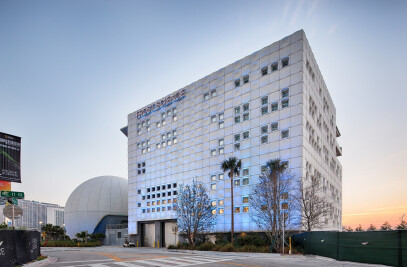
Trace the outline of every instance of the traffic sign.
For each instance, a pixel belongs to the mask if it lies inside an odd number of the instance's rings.
[[[12,204],[16,205],[17,207],[18,205],[18,200],[15,198],[11,198],[12,202]]]
[[[8,197],[17,198],[21,199],[25,197],[24,194],[24,192],[8,191],[1,191],[1,192],[0,196],[3,197]]]
[[[12,219],[12,205],[8,205],[10,206],[6,206],[3,210],[3,214],[4,216]],[[22,216],[23,214],[23,209],[17,206],[14,206],[14,218],[17,218]]]

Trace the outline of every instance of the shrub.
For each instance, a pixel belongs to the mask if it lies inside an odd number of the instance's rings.
[[[212,251],[214,249],[215,245],[211,242],[206,242],[196,247],[197,250],[206,251]]]
[[[173,245],[170,245],[166,248],[169,249],[177,249],[177,246]]]
[[[235,247],[231,244],[230,243],[225,245],[221,248],[221,250],[219,251],[224,252],[231,252],[235,251]]]
[[[250,245],[258,247],[262,247],[267,245],[265,240],[262,238],[256,233],[254,234],[249,234],[243,235],[237,238],[235,242],[236,246],[241,247],[245,246]]]
[[[221,251],[221,249],[222,249],[224,245],[222,244],[218,244],[214,246],[213,251]]]

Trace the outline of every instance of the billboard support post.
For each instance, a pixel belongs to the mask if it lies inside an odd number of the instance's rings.
[[[10,204],[12,205],[12,228],[14,231],[14,216],[15,218],[14,209],[14,204]]]

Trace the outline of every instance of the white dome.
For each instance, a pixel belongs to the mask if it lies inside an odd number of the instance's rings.
[[[99,176],[86,181],[77,187],[71,194],[66,202],[64,214],[64,221],[67,233],[72,238],[74,238],[76,234],[82,231],[88,231],[89,234],[93,233],[95,228],[104,216],[109,215],[115,215],[128,216],[128,180],[120,177],[112,176]]]

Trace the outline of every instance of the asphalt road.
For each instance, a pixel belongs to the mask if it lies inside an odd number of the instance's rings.
[[[171,266],[211,266],[215,267],[226,266],[231,267],[235,266],[240,267],[279,266],[360,266],[381,266],[347,262],[341,262],[328,258],[313,256],[291,255],[282,256],[278,254],[254,253],[233,253],[211,252],[189,251],[176,251],[164,249],[144,248],[128,248],[103,246],[96,248],[42,248],[41,253],[58,260],[47,265],[48,266],[62,267],[75,266],[106,267],[117,267],[121,266],[136,267]]]

